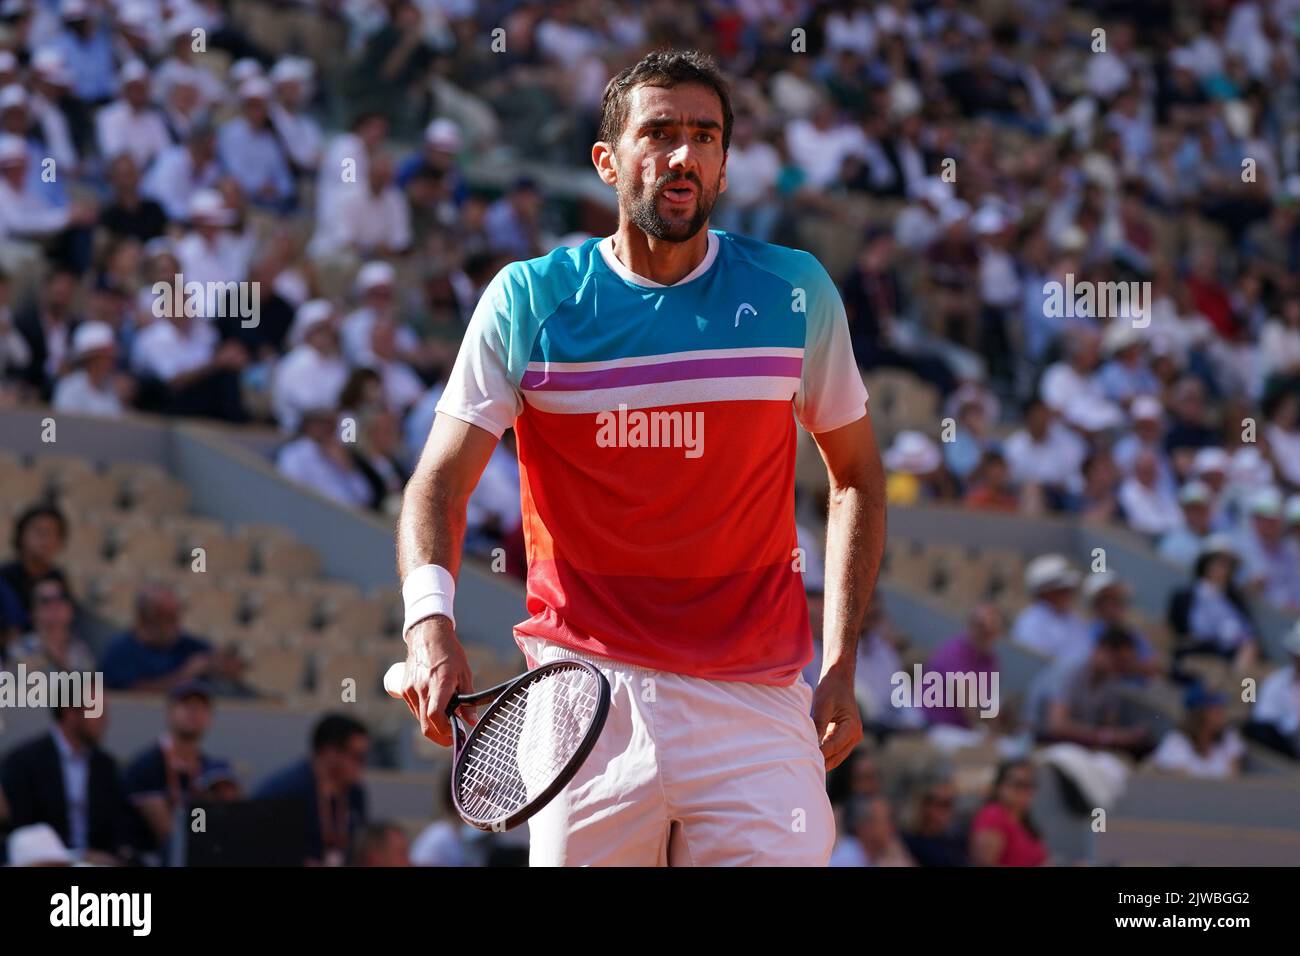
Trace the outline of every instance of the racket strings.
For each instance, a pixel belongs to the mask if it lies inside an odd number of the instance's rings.
[[[550,786],[577,752],[593,722],[599,699],[599,679],[581,668],[553,670],[511,692],[489,714],[458,764],[457,785],[461,807],[468,817],[483,821],[502,820],[521,809]]]

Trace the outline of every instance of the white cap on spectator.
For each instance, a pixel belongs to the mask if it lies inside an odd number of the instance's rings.
[[[286,56],[277,61],[269,75],[272,82],[276,84],[294,82],[308,83],[314,78],[314,68],[312,62],[306,58],[293,56]]]
[[[139,0],[129,0],[119,7],[116,16],[116,22],[120,27],[129,29],[136,33],[147,34],[149,25],[152,19],[149,5]]]
[[[1282,638],[1281,643],[1282,648],[1290,654],[1294,656],[1300,657],[1300,620],[1298,620],[1286,633]]]
[[[1147,395],[1142,395],[1135,398],[1130,407],[1130,412],[1134,421],[1161,421],[1163,414],[1162,404],[1154,397]]]
[[[439,149],[451,152],[459,151],[462,144],[462,136],[458,125],[452,120],[445,118],[436,118],[429,123],[425,130],[424,137],[426,143]]]
[[[256,99],[265,100],[269,98],[272,91],[272,87],[265,77],[260,75],[247,78],[239,85],[238,92],[241,100],[252,100]]]
[[[1233,482],[1242,486],[1256,489],[1271,486],[1275,481],[1273,465],[1255,445],[1241,446],[1232,456],[1230,464],[1230,475]]]
[[[973,217],[971,223],[972,228],[978,235],[990,235],[1002,232],[1007,224],[1007,219],[999,209],[994,206],[982,206]]]
[[[1227,555],[1237,559],[1238,553],[1235,543],[1229,535],[1222,533],[1214,533],[1203,539],[1198,550],[1198,557],[1205,557],[1211,555]]]
[[[1107,571],[1088,574],[1085,578],[1082,590],[1086,600],[1090,602],[1095,600],[1099,595],[1105,591],[1118,588],[1126,595],[1131,595],[1131,589],[1116,573]]]
[[[27,93],[21,85],[14,83],[0,89],[0,110],[27,106],[28,100]]]
[[[51,825],[44,823],[37,823],[16,828],[8,837],[7,846],[9,865],[15,867],[47,866],[54,865],[72,865],[75,859]]]
[[[229,71],[229,76],[232,83],[237,88],[241,86],[247,81],[256,77],[264,77],[263,68],[259,61],[249,57],[244,57],[232,64]]]
[[[289,336],[291,346],[301,344],[312,329],[321,324],[330,320],[333,316],[335,311],[333,306],[327,299],[312,299],[300,306],[296,312]]]
[[[164,31],[168,41],[172,42],[183,37],[188,38],[196,27],[183,16],[178,13],[165,22]]]
[[[1228,472],[1230,461],[1228,454],[1223,449],[1216,447],[1207,447],[1199,450],[1193,460],[1193,472],[1198,476],[1213,473],[1224,474]]]
[[[1034,595],[1053,590],[1075,588],[1079,583],[1079,573],[1062,554],[1046,554],[1031,560],[1026,567],[1024,577],[1026,590]]]
[[[391,286],[395,283],[396,271],[392,265],[383,261],[373,261],[367,263],[359,270],[356,281],[356,286],[359,293],[363,294],[375,288],[383,286]]]
[[[1109,356],[1116,354],[1142,342],[1142,332],[1129,321],[1115,320],[1106,327],[1102,339],[1102,347],[1105,354]]]
[[[187,210],[189,220],[193,223],[204,223],[225,226],[233,225],[236,217],[234,213],[227,205],[221,194],[215,190],[205,189],[197,192],[191,197]]]
[[[918,198],[938,208],[944,206],[955,198],[955,194],[952,184],[937,176],[925,178],[918,192]]]
[[[901,431],[895,438],[893,444],[884,456],[884,463],[889,470],[916,475],[928,474],[940,466],[942,457],[936,444],[927,436],[920,431]]]
[[[1186,482],[1179,491],[1178,496],[1179,503],[1184,505],[1193,504],[1206,504],[1212,499],[1212,493],[1209,487],[1202,482],[1195,480]]]
[[[125,84],[147,80],[150,75],[148,67],[141,61],[137,59],[131,59],[121,67],[118,77],[120,83]]]
[[[62,19],[70,21],[78,21],[86,18],[89,14],[89,7],[86,0],[62,0],[60,7],[60,15]]]
[[[105,322],[92,320],[83,322],[77,326],[72,338],[72,351],[74,361],[79,361],[92,353],[105,349],[112,349],[115,345],[115,338],[112,328]]]
[[[26,160],[28,155],[27,145],[20,137],[9,134],[0,134],[0,166],[16,165]]]
[[[44,48],[33,54],[31,61],[31,67],[34,73],[45,81],[61,86],[70,86],[72,80],[62,53],[52,48]]]
[[[1253,516],[1277,518],[1282,516],[1284,503],[1283,495],[1276,486],[1268,486],[1254,491],[1250,496],[1247,503],[1247,511]]]

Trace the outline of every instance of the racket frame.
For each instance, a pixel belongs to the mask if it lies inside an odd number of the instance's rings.
[[[466,695],[453,695],[445,711],[451,724],[453,740],[450,786],[453,804],[460,818],[472,827],[488,832],[502,832],[518,826],[543,808],[567,785],[585,761],[601,733],[610,707],[611,689],[608,680],[596,666],[586,661],[575,659],[563,659],[549,662],[491,688]],[[549,672],[581,670],[595,677],[597,698],[592,722],[579,746],[552,783],[536,797],[502,820],[485,821],[469,816],[461,804],[457,785],[461,759],[478,737],[480,730],[511,692],[522,685],[536,681]],[[493,701],[470,728],[457,712],[461,707],[478,705],[488,700]]]

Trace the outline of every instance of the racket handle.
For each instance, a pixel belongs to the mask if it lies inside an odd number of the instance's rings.
[[[405,662],[398,662],[391,665],[386,672],[383,679],[383,685],[386,692],[394,698],[401,698],[405,677]]]

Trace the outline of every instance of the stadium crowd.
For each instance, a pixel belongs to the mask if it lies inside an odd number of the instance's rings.
[[[996,732],[1123,754],[1172,771],[1221,777],[1241,772],[1244,738],[1300,756],[1300,630],[1242,728],[1228,727],[1222,700],[1184,664],[1205,655],[1244,667],[1261,655],[1252,602],[1300,614],[1300,10],[1297,0],[1151,0],[1145,3],[719,0],[702,3],[319,0],[286,4],[208,0],[3,0],[0,4],[0,403],[48,402],[56,410],[111,417],[133,410],[278,426],[277,467],[290,479],[349,506],[391,512],[421,446],[465,324],[486,284],[504,264],[582,240],[566,200],[521,173],[503,190],[471,184],[471,163],[486,156],[584,167],[606,79],[653,45],[704,48],[733,79],[736,116],[725,192],[711,224],[820,253],[839,282],[862,371],[902,369],[934,388],[942,402],[932,426],[886,434],[891,504],[946,503],[1016,515],[1058,514],[1127,528],[1188,575],[1169,608],[1180,642],[1171,672],[1158,674],[1149,642],[1128,620],[1125,583],[1044,554],[1025,569],[1026,606],[1010,621],[983,603],[925,665],[938,672],[995,672],[999,641],[1009,640],[1052,659],[1026,710]],[[837,864],[1039,864],[1051,858],[1027,809],[1037,779],[1033,764],[1016,757],[998,768],[988,801],[957,822],[951,774],[931,771],[902,794],[884,793],[869,745],[830,780],[842,832]],[[140,623],[99,661],[112,683],[166,690],[169,753],[153,748],[128,766],[123,792],[139,796],[131,853],[159,853],[176,794],[243,787],[199,748],[214,685],[238,686],[238,666],[183,632],[166,594],[141,594]],[[69,629],[69,591],[56,562],[60,517],[42,511],[23,524],[0,594],[12,635],[2,658],[74,666],[90,654]],[[334,823],[313,809],[313,860],[345,845],[367,860],[404,856],[400,831],[367,822],[359,789],[365,728],[322,720],[308,761],[278,778],[284,791],[324,793]],[[861,642],[860,693],[873,740],[938,726],[970,731],[990,723],[964,710],[891,706],[887,679],[902,667],[886,616],[875,609]],[[518,467],[508,440],[493,457],[471,503],[468,550],[521,549]],[[1185,726],[1158,739],[1121,690],[1170,678],[1184,693]],[[59,714],[60,760],[100,754],[93,722]],[[15,753],[0,779],[13,813],[34,786],[39,754]],[[55,822],[63,843],[118,853],[125,830],[93,841]],[[467,861],[463,835],[445,827],[421,843]],[[272,7],[291,38],[249,27]],[[1124,282],[1123,301],[1097,292]]]

